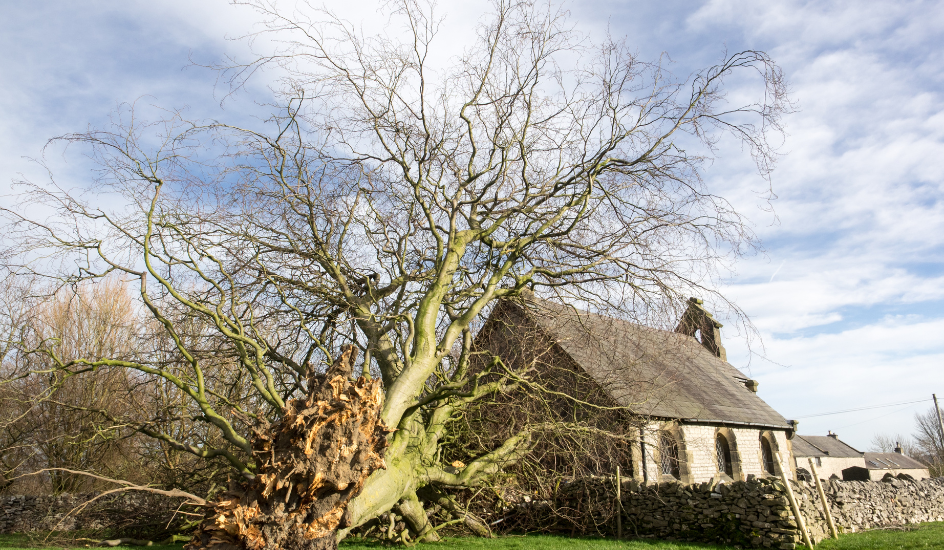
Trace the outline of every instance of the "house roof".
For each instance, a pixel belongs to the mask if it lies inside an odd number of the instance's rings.
[[[855,458],[862,457],[863,453],[851,447],[837,438],[829,436],[817,436],[801,435],[797,434],[792,441],[792,447],[794,456],[799,457],[822,457],[845,458]]]
[[[804,438],[805,436],[796,435],[792,440],[792,452],[795,457],[824,457],[828,456],[826,452],[810,443]]]
[[[887,469],[891,470],[910,469],[927,469],[928,466],[917,460],[902,454],[896,453],[888,453],[866,452],[864,456],[867,468],[871,470],[880,470]]]
[[[772,428],[789,429],[793,426],[745,385],[749,377],[711,352],[693,337],[578,310],[571,307],[528,296],[524,302],[530,318],[582,368],[620,404],[641,415],[711,423],[749,424]]]

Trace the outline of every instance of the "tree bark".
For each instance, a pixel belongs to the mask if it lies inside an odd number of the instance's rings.
[[[235,485],[210,509],[188,546],[187,550],[277,550],[309,550],[337,548],[337,532],[345,521],[345,511],[350,500],[360,493],[368,476],[378,468],[385,468],[384,455],[389,431],[380,418],[383,398],[380,381],[361,377],[354,381],[349,380],[357,349],[349,345],[326,374],[309,378],[309,398],[290,401],[281,420],[273,426],[262,420],[253,427],[253,452],[258,474],[249,482]]]
[[[404,519],[416,535],[418,541],[434,542],[440,540],[438,535],[432,528],[423,505],[419,500],[415,493],[410,493],[401,500],[398,507]]]

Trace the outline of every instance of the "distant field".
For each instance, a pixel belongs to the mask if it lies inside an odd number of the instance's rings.
[[[620,541],[609,539],[530,535],[526,536],[508,536],[495,539],[463,538],[451,538],[439,543],[425,543],[414,546],[418,550],[520,550],[536,548],[542,550],[723,550],[734,547],[702,544],[647,540]],[[928,523],[897,530],[879,530],[841,536],[838,540],[823,541],[816,547],[823,550],[905,550],[944,549],[944,523]],[[0,549],[11,550],[31,548],[44,550],[79,549],[88,548],[84,546],[43,545],[40,541],[21,535],[0,535]],[[376,550],[380,548],[396,548],[375,543],[343,542],[340,550]],[[182,550],[182,544],[150,546],[148,550]]]

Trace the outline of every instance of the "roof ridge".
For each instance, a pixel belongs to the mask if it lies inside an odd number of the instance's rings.
[[[796,436],[801,438],[810,445],[828,456],[830,455],[829,451],[826,450],[820,447],[808,439],[809,436],[804,436],[797,434],[798,435]]]
[[[522,300],[538,305],[547,304],[551,307],[565,308],[570,310],[579,316],[592,316],[607,320],[624,323],[653,332],[663,333],[667,335],[676,335],[682,337],[693,338],[673,330],[655,327],[635,321],[603,314],[603,313],[589,311],[579,308],[569,303],[561,303],[538,297],[530,292],[528,296],[522,295]]]

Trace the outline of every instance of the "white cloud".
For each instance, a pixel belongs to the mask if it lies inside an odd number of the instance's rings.
[[[929,399],[935,387],[944,387],[944,371],[937,367],[944,361],[944,345],[939,336],[944,330],[944,319],[929,320],[904,316],[890,316],[870,325],[838,333],[790,338],[766,337],[767,357],[788,358],[786,365],[778,365],[756,358],[752,361],[751,374],[761,381],[760,396],[789,418],[884,404]],[[824,434],[828,430],[839,432],[847,442],[864,449],[875,433],[910,432],[914,412],[927,410],[928,402],[913,405],[876,409],[846,414],[801,418],[802,433]]]
[[[790,135],[774,181],[778,224],[756,215],[757,231],[767,244],[767,255],[742,262],[725,290],[751,315],[764,340],[763,354],[773,362],[749,356],[742,341],[726,340],[732,362],[748,367],[762,381],[761,394],[785,415],[793,416],[929,397],[934,390],[944,392],[944,349],[939,336],[944,328],[944,313],[937,307],[944,299],[944,205],[944,104],[940,76],[944,72],[941,39],[944,34],[944,2],[760,2],[716,0],[688,16],[686,29],[706,36],[723,29],[729,37],[735,28],[742,35],[738,46],[766,48],[783,66],[801,110],[787,120]],[[803,420],[803,432],[840,431],[846,439],[864,449],[875,432],[910,432],[913,414],[927,403]],[[758,199],[750,191],[754,177],[742,159],[730,163],[727,150],[709,178],[748,213]],[[904,316],[887,316],[886,311],[900,312]]]

